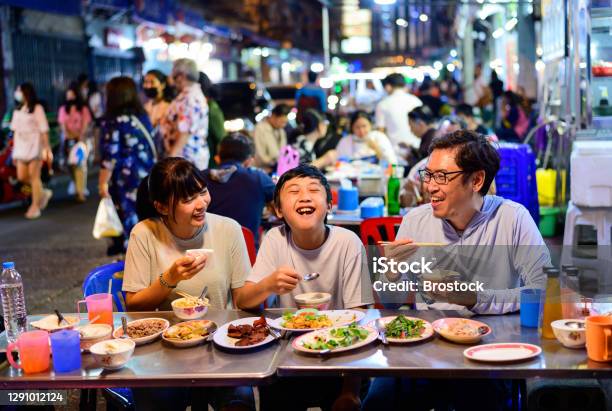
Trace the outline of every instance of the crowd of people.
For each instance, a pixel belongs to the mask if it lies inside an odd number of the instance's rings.
[[[374,111],[358,110],[351,114],[343,137],[331,136],[342,126],[325,112],[325,93],[316,83],[316,74],[309,73],[309,83],[295,96],[299,131],[288,133],[286,127],[293,108],[281,103],[256,125],[252,136],[242,133],[224,134],[222,113],[216,103],[210,81],[190,59],[178,59],[168,77],[155,69],[145,74],[142,89],[129,77],[115,77],[105,85],[103,104],[99,104],[101,94],[89,84],[70,84],[59,112],[67,163],[74,180],[75,199],[82,202],[87,195],[86,184],[89,130],[98,128],[96,145],[100,160],[98,191],[101,198],[111,197],[124,228],[124,236],[114,239],[108,254],[125,253],[124,289],[128,311],[168,309],[178,290],[197,295],[206,284],[211,308],[254,309],[273,298],[277,307],[295,307],[294,295],[321,290],[332,295],[331,309],[365,308],[374,303],[366,251],[359,237],[349,230],[325,224],[332,205],[332,192],[322,169],[340,160],[357,160],[404,165],[407,174],[401,201],[406,206],[424,205],[411,210],[401,226],[391,253],[415,242],[451,243],[460,239],[467,244],[542,246],[544,240],[524,207],[491,195],[500,159],[490,142],[497,138],[518,142],[526,132],[524,109],[515,94],[507,91],[501,97],[500,124],[495,133],[475,116],[475,108],[462,100],[460,88],[451,81],[422,83],[416,96],[408,91],[403,75],[390,74],[383,83],[388,96],[370,106]],[[432,408],[438,383],[426,382],[427,396],[398,380],[375,379],[373,385],[358,378],[327,378],[324,382],[307,378],[299,380],[284,380],[260,389],[261,410],[284,409],[289,402],[302,409],[316,404],[325,409],[356,409],[363,399],[364,409],[374,409],[400,395],[418,394],[424,410]],[[51,159],[46,118],[31,84],[23,83],[15,91],[16,108],[10,125],[15,135],[14,152],[20,179],[32,185],[32,203],[25,216],[37,218],[52,195],[40,183],[41,163]],[[495,281],[500,290],[445,296],[448,301],[480,314],[498,314],[516,310],[520,287],[543,287],[542,267],[550,262],[547,252],[535,255],[527,264],[511,264]],[[210,390],[178,389],[134,390],[138,409],[170,409],[188,405],[196,393],[218,409],[254,409],[254,396],[250,386]],[[275,183],[272,175],[287,144],[299,154],[300,165],[282,174]],[[262,209],[269,204],[283,224],[259,238]],[[492,383],[482,401],[490,409],[503,409],[503,389]],[[241,227],[252,230],[259,248],[255,263],[251,266]],[[303,273],[322,272],[318,282],[301,282]],[[213,256],[185,254],[187,249],[213,249]],[[318,395],[310,399],[298,394],[316,386]],[[475,101],[482,105],[488,94],[479,86],[482,95]],[[454,389],[475,389],[468,384],[459,384]],[[462,410],[463,403],[451,404]]]

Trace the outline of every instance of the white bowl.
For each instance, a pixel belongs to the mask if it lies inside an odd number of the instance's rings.
[[[207,313],[209,300],[206,298],[203,299],[205,303],[200,305],[195,305],[188,307],[177,307],[177,303],[188,300],[185,298],[180,298],[172,301],[171,304],[174,313],[179,319],[188,320],[192,320],[201,318]]]
[[[106,324],[89,324],[78,328],[80,335],[80,348],[85,351],[89,351],[90,347],[99,342],[106,340],[111,339],[112,335],[113,329],[110,325]]]
[[[322,292],[313,292],[296,295],[294,298],[296,304],[299,309],[310,308],[315,308],[318,310],[327,310],[329,306],[331,299],[331,294]]]
[[[132,321],[127,323],[128,328],[131,325],[136,325],[142,322],[153,320],[162,321],[163,325],[162,329],[156,333],[142,337],[134,338],[129,338],[134,341],[136,345],[141,345],[146,344],[155,340],[160,337],[163,332],[170,326],[168,320],[161,318],[146,318],[142,319]],[[119,339],[123,335],[123,331],[122,327],[118,327],[113,333],[113,338]]]
[[[551,325],[555,336],[560,343],[566,347],[571,348],[581,348],[585,346],[586,340],[586,324],[585,320],[577,319],[563,319],[552,322]],[[582,324],[582,328],[576,328],[567,324],[570,323]]]
[[[136,344],[132,339],[113,339],[99,342],[90,347],[90,351],[94,358],[97,365],[105,369],[114,370],[121,368],[128,362],[132,355]]]

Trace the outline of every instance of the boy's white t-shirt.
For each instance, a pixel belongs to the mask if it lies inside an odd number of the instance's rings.
[[[346,229],[335,226],[327,226],[329,233],[327,239],[319,248],[312,250],[300,249],[293,243],[289,229],[284,225],[271,229],[265,236],[256,259],[252,272],[246,280],[250,282],[258,282],[282,266],[292,267],[298,274],[303,275],[314,272],[320,273],[319,278],[311,281],[301,281],[295,289],[289,293],[277,297],[277,306],[284,308],[297,307],[293,297],[303,293],[314,292],[326,292],[332,295],[329,309],[340,309],[351,308],[374,303],[365,249],[357,235]]]
[[[189,280],[181,281],[175,289],[194,295],[199,295],[206,284],[209,288],[207,296],[213,309],[226,309],[231,299],[231,289],[242,287],[251,268],[246,246],[240,225],[232,219],[206,212],[206,223],[202,230],[192,238],[185,240],[174,236],[160,219],[154,218],[145,220],[137,224],[131,231],[126,258],[122,291],[137,292],[158,281],[159,274],[165,271],[179,258],[185,255],[186,250],[191,249],[206,248],[214,250],[212,261],[201,271]],[[180,297],[175,292],[171,293],[158,309],[171,310],[170,301]]]

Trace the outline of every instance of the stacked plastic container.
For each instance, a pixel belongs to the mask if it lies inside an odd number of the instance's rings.
[[[529,145],[524,144],[506,143],[500,143],[498,150],[500,157],[500,169],[495,179],[496,189],[497,195],[521,204],[526,207],[536,224],[539,224],[540,218],[536,177],[536,159],[534,154]]]

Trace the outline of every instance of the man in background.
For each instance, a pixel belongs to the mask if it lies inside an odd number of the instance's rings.
[[[413,109],[422,105],[422,103],[417,97],[405,91],[405,79],[400,73],[392,73],[382,81],[388,94],[376,107],[375,120],[376,125],[379,130],[386,133],[395,149],[401,157],[407,157],[410,147],[418,149],[421,141],[411,131],[408,122],[408,115]]]

